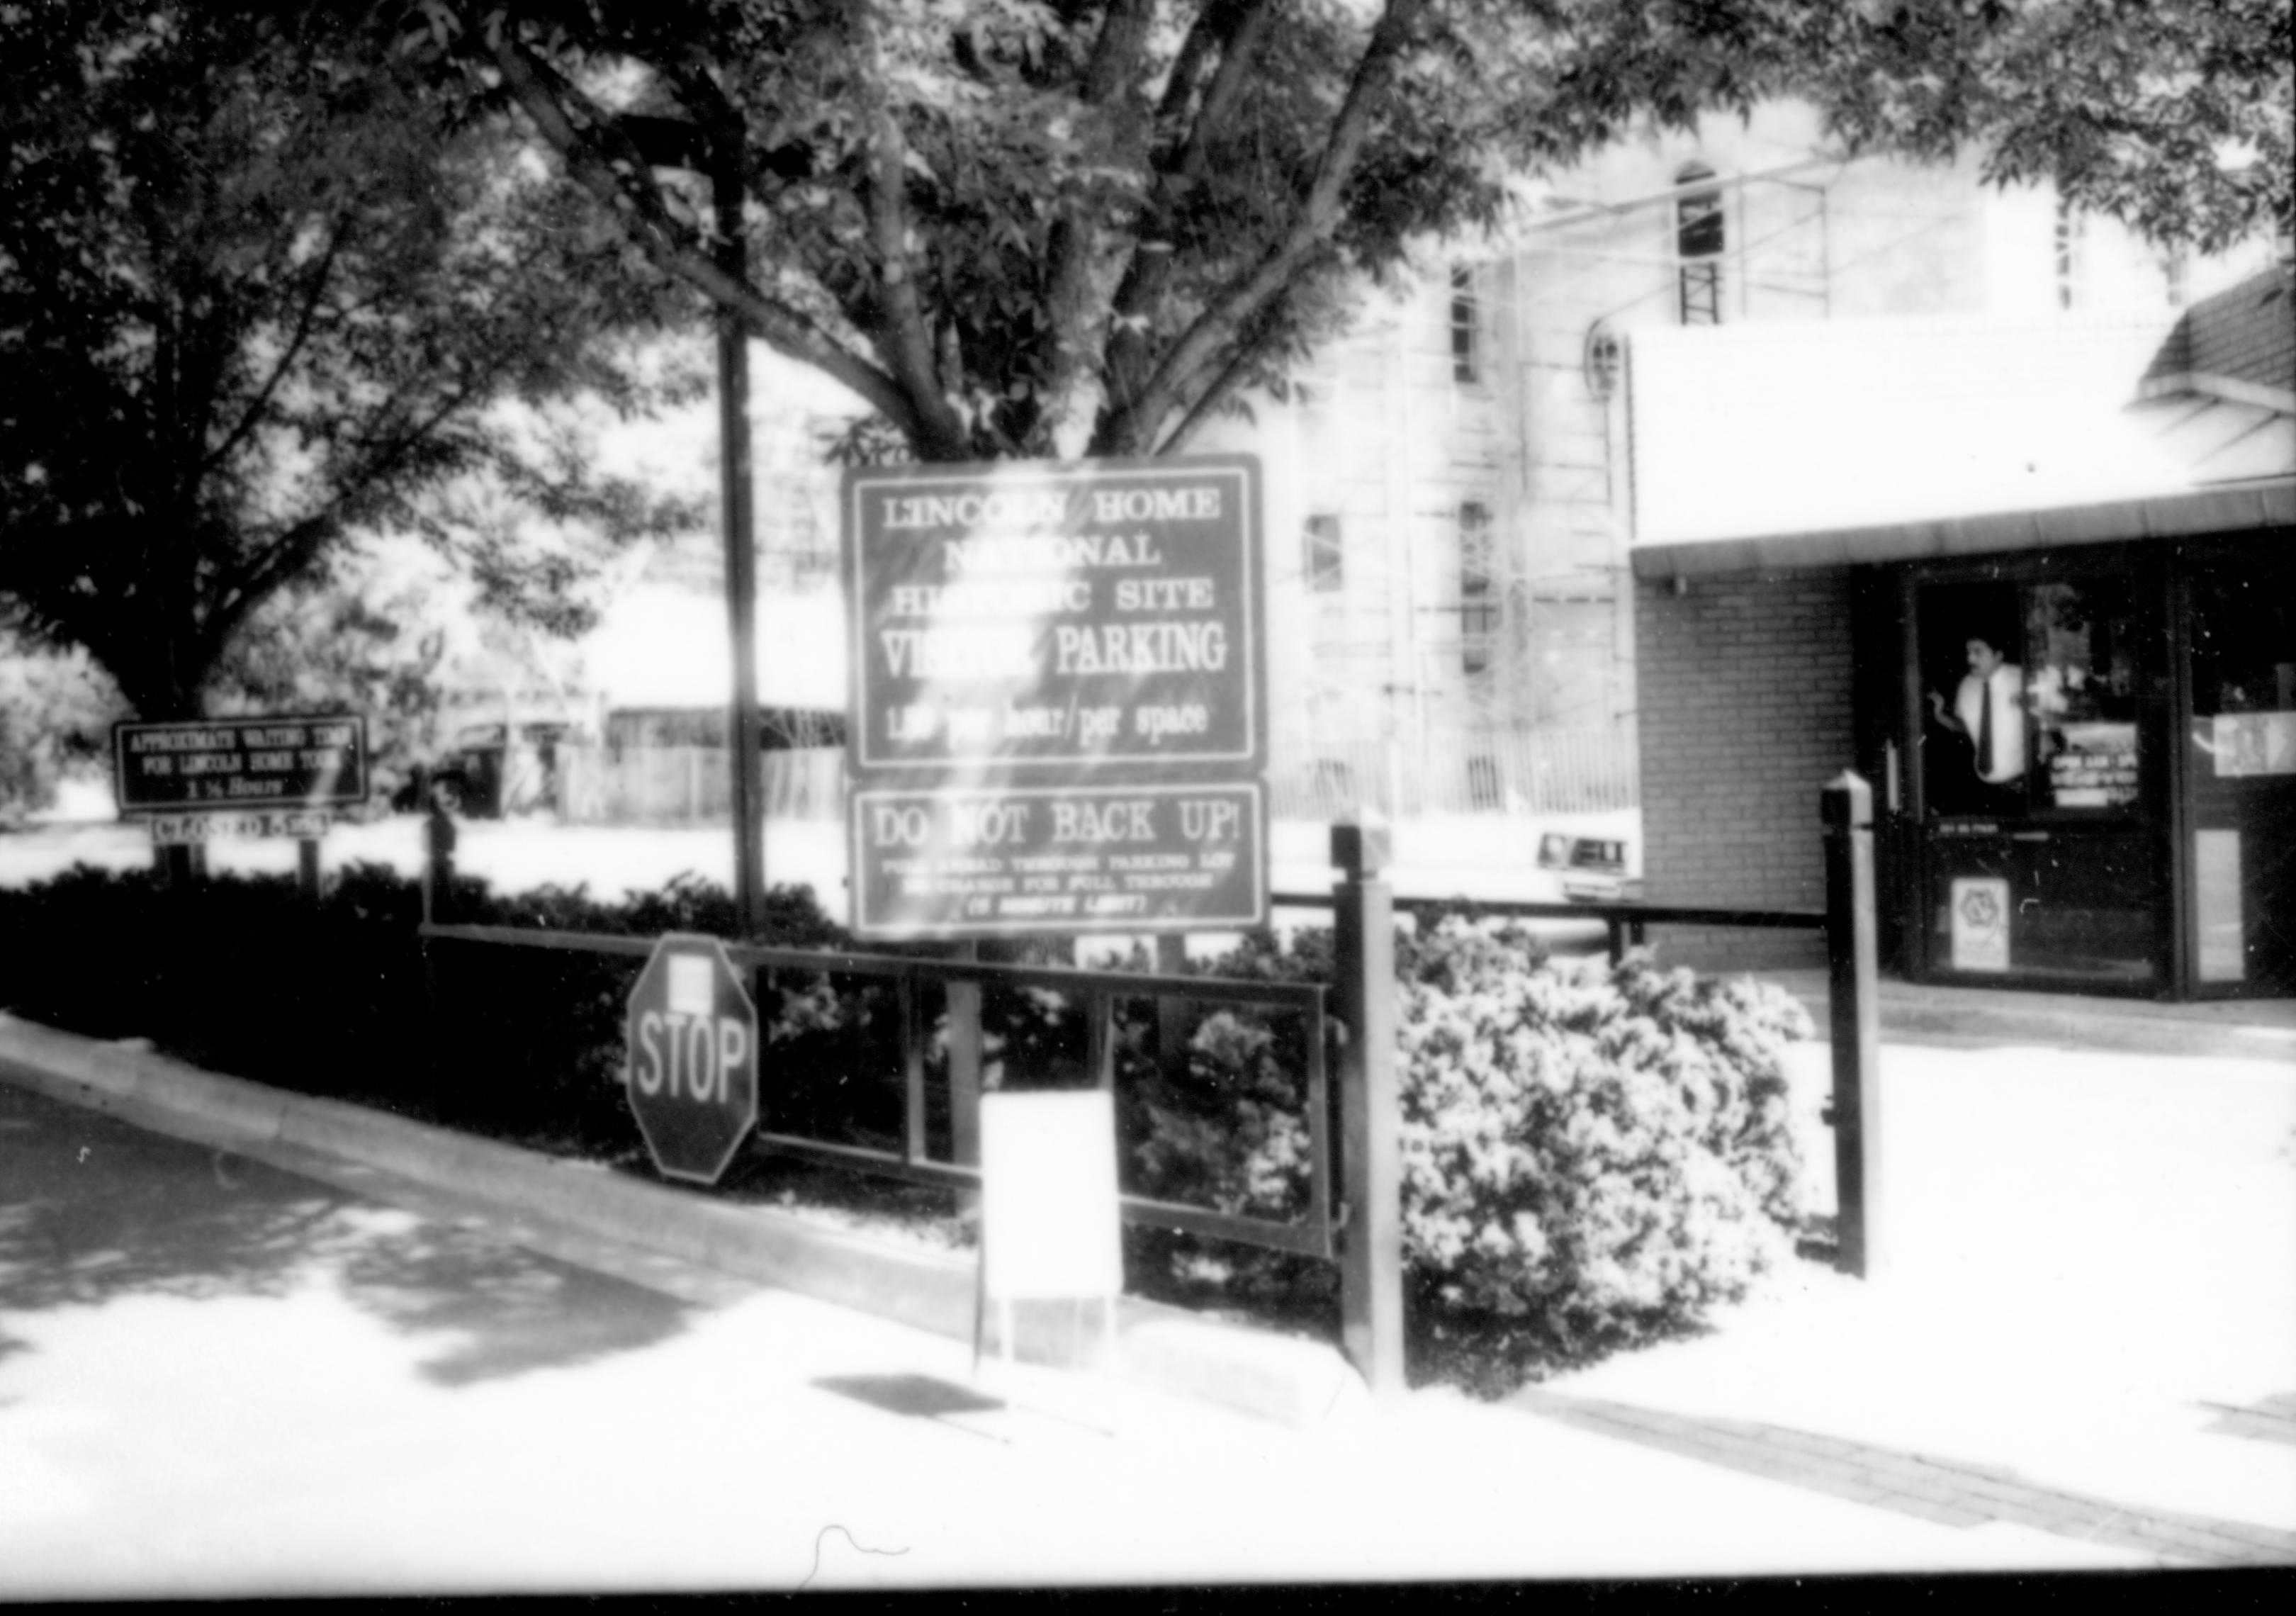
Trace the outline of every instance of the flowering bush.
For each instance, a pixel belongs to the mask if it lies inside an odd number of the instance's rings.
[[[1568,1355],[1693,1325],[1716,1304],[1736,1299],[1783,1251],[1800,1211],[1799,1162],[1788,1120],[1782,1049],[1811,1029],[1800,1005],[1775,988],[1660,971],[1638,955],[1603,976],[1578,979],[1552,968],[1535,933],[1451,915],[1397,939],[1405,1256],[1421,1328],[1445,1321],[1532,1335]],[[1185,1077],[1128,1073],[1137,1188],[1157,1194],[1283,1220],[1305,1209],[1309,1161],[1298,1034],[1223,1010],[1198,1025]],[[1308,932],[1292,950],[1259,937],[1206,970],[1266,980],[1329,980],[1330,934]],[[1227,1247],[1220,1266],[1245,1291],[1302,1283],[1296,1261]],[[1206,1252],[1180,1241],[1173,1260],[1201,1269]]]
[[[1399,1010],[1406,1260],[1423,1303],[1440,1312],[1535,1319],[1538,1329],[1565,1349],[1636,1340],[1698,1321],[1714,1303],[1734,1300],[1780,1254],[1799,1211],[1799,1163],[1788,1120],[1781,1046],[1810,1029],[1800,1005],[1775,988],[1660,972],[1636,956],[1603,979],[1570,980],[1537,963],[1534,940],[1447,921],[1409,952]]]

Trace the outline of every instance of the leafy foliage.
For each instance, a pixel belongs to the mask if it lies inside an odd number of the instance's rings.
[[[1406,1257],[1435,1309],[1457,1315],[1533,1319],[1541,1335],[1568,1351],[1628,1342],[1701,1321],[1717,1303],[1735,1300],[1779,1255],[1800,1210],[1779,1045],[1808,1030],[1799,1007],[1776,991],[1661,973],[1632,958],[1604,981],[1577,982],[1523,966],[1520,946],[1456,926],[1442,928],[1423,947],[1402,999]]]
[[[14,636],[0,629],[0,827],[52,805],[59,779],[69,765],[87,763],[106,754],[109,724],[121,715],[117,693],[84,654],[54,654],[29,648]]]
[[[590,469],[578,396],[628,414],[692,390],[695,378],[642,362],[635,345],[673,310],[657,293],[599,270],[595,231],[577,198],[542,181],[501,124],[444,132],[410,79],[332,9],[56,1],[0,8],[0,611],[41,642],[86,647],[145,718],[193,714],[219,661],[263,603],[296,581],[325,582],[331,560],[365,533],[411,531],[460,557],[495,603],[570,626],[572,560],[525,543],[503,503],[613,537],[654,530],[685,514]]]
[[[520,107],[573,181],[612,211],[633,258],[708,298],[777,349],[844,382],[922,460],[1171,451],[1250,385],[1270,384],[1341,324],[1361,288],[1403,267],[1417,242],[1500,222],[1519,175],[1569,164],[1650,119],[1669,126],[1784,94],[1808,98],[1847,146],[1939,157],[1974,143],[1995,179],[2054,179],[2071,200],[2157,234],[2217,245],[2271,222],[2291,226],[2287,1],[1890,0],[408,0],[391,25],[409,58],[452,64],[474,105]],[[852,457],[881,456],[882,442],[856,439]]]

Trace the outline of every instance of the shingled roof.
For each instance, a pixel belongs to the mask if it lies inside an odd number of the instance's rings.
[[[2276,390],[2288,398],[2283,407],[2296,408],[2296,266],[2284,261],[2187,308],[2157,353],[2142,380],[2144,397],[2157,397],[2169,391],[2207,392],[2229,381],[2236,391],[2254,387]]]

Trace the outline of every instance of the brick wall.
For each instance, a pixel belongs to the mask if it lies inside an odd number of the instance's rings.
[[[1849,572],[1837,569],[1693,579],[1679,595],[1666,582],[1637,581],[1636,594],[1644,875],[1651,901],[1752,906],[1823,906],[1824,878],[1818,816],[1819,788],[1853,761]],[[1662,960],[1703,965],[1822,964],[1824,947],[1815,934],[1662,927],[1652,935]]]

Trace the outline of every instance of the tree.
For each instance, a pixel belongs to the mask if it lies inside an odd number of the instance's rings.
[[[74,768],[89,767],[107,755],[109,726],[121,715],[118,693],[83,652],[58,653],[30,648],[0,628],[0,829],[53,805],[59,780]]]
[[[409,75],[328,9],[51,0],[0,10],[0,616],[43,644],[86,648],[146,719],[196,715],[222,660],[263,603],[294,584],[325,583],[332,562],[369,534],[409,531],[459,558],[497,605],[567,627],[581,618],[564,589],[577,570],[564,554],[538,552],[499,516],[500,502],[617,538],[660,529],[691,514],[592,470],[578,398],[634,413],[699,388],[690,370],[649,364],[638,344],[689,308],[600,264],[624,250],[577,195],[548,182],[503,122],[444,126]]]
[[[919,459],[1171,451],[1249,386],[1281,384],[1287,365],[1339,325],[1354,289],[1398,271],[1416,242],[1499,221],[1519,175],[1573,161],[1646,117],[1669,126],[1786,93],[1815,99],[1844,144],[1934,157],[1975,142],[1994,180],[2056,179],[2072,200],[2158,234],[2216,245],[2266,222],[2291,223],[2286,0],[414,0],[397,25],[408,53],[456,64],[483,103],[521,107],[574,182],[611,210],[644,260],[779,350],[850,387]],[[726,249],[737,230],[752,271]]]

